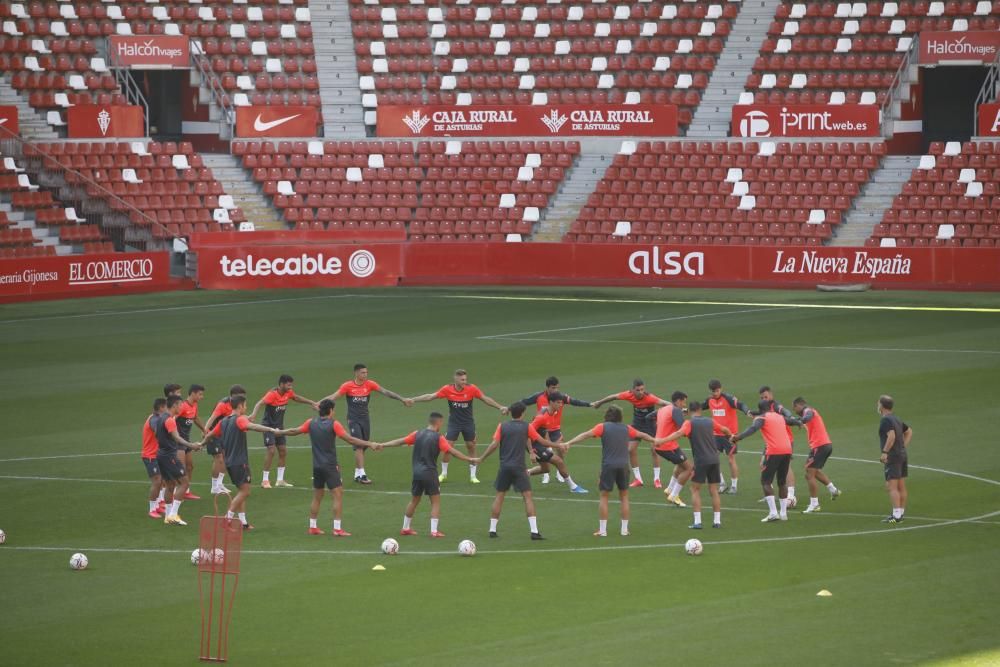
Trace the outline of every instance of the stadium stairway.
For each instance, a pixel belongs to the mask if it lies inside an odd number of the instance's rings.
[[[215,177],[222,185],[225,192],[233,197],[235,205],[242,209],[248,221],[253,222],[256,229],[270,229],[281,230],[287,228],[276,210],[260,191],[258,186],[249,178],[237,157],[227,154],[212,154],[200,153],[204,165],[210,169]]]
[[[561,187],[553,199],[538,230],[533,236],[533,240],[541,242],[559,242],[568,230],[572,222],[578,218],[581,209],[603,176],[613,156],[605,151],[591,153],[587,151],[587,143],[583,142],[583,151],[576,165],[569,170]]]
[[[55,131],[38,112],[30,106],[26,97],[22,97],[10,84],[9,80],[0,75],[0,105],[9,105],[14,106],[18,109],[19,119],[19,127],[21,136],[30,141],[49,141],[59,139],[59,135]]]
[[[357,139],[366,137],[357,66],[349,12],[349,2],[325,0],[310,0],[309,7],[312,19],[313,37],[320,89],[325,137],[331,139]]]
[[[746,80],[752,69],[777,8],[781,0],[746,0],[733,24],[724,49],[710,77],[708,85],[687,132],[689,138],[723,138],[728,136],[731,120],[732,108],[738,101]]]
[[[882,221],[883,213],[891,207],[894,198],[899,195],[905,182],[909,180],[911,173],[919,164],[920,156],[885,156],[882,167],[873,173],[872,177],[863,187],[854,205],[836,231],[836,235],[831,241],[831,246],[863,246],[872,233],[875,225]]]

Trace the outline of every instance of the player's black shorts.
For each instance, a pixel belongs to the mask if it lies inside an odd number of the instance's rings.
[[[231,466],[227,466],[227,471],[232,483],[238,487],[242,485],[251,483],[251,472],[248,464],[240,464],[242,465]]]
[[[638,431],[651,436],[655,436],[656,430],[656,423],[653,421],[643,419],[633,421],[632,426]]]
[[[279,446],[286,446],[286,436],[278,436],[274,434],[270,433],[264,433],[264,444],[266,447]],[[281,427],[274,427],[280,430]]]
[[[886,462],[884,472],[886,481],[894,479],[903,479],[908,477],[908,461],[905,457],[901,459],[890,459]]]
[[[659,456],[676,465],[681,464],[688,459],[680,447],[677,448],[672,450],[664,450],[658,449],[654,450]]]
[[[629,467],[602,467],[599,479],[599,490],[608,492],[613,491],[617,484],[618,490],[627,490],[629,485]]]
[[[549,440],[554,443],[559,442],[562,438],[562,434],[561,429],[557,429],[549,432],[540,431],[540,434],[544,436]]]
[[[527,472],[523,468],[515,467],[500,467],[494,485],[495,489],[500,492],[506,492],[513,486],[517,492],[522,493],[532,490]]]
[[[474,425],[457,425],[449,423],[447,427],[446,438],[449,442],[456,442],[460,434],[466,442],[472,442],[476,440],[476,430]]]
[[[532,448],[536,455],[537,461],[543,463],[548,463],[556,455],[552,448],[545,447],[533,441]]]
[[[142,460],[145,466],[147,473],[148,477],[151,478],[160,475],[159,466],[158,468],[157,458],[150,458],[142,457]]]
[[[792,455],[788,454],[776,455],[765,456],[761,468],[761,484],[771,484],[777,476],[778,486],[785,486],[787,482],[787,476],[789,471]]]
[[[343,486],[339,466],[325,466],[321,467],[314,467],[312,476],[313,486],[314,489],[323,489],[324,487],[332,490]]]
[[[440,494],[440,484],[436,473],[429,473],[426,475],[413,478],[411,486],[411,496],[421,496],[423,495],[434,496]]]
[[[715,439],[718,450],[719,451],[727,454],[734,453],[738,450],[738,445],[733,443],[726,437],[722,435],[716,435]]]
[[[711,464],[695,465],[693,476],[692,478],[695,483],[702,484],[706,483],[711,484],[721,484],[721,479],[720,466],[718,462]]]
[[[348,421],[348,427],[349,433],[354,437],[362,440],[369,441],[371,433],[370,421]],[[353,450],[364,449],[364,447],[352,446]]]
[[[223,453],[223,446],[221,440],[217,438],[214,438],[206,444],[205,449],[208,454],[213,457]]]
[[[805,467],[819,470],[823,468],[827,460],[832,455],[832,444],[826,444],[811,450]]]
[[[168,457],[158,456],[156,460],[162,479],[169,481],[176,481],[181,479],[185,476],[186,472],[183,464],[176,454]]]

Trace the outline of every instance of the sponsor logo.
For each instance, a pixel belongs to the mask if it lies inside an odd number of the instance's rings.
[[[940,38],[927,38],[926,43],[926,52],[931,55],[942,56],[971,56],[978,60],[984,60],[996,54],[997,46],[993,44],[975,44],[967,41],[968,37],[964,35],[956,39]]]
[[[116,48],[117,54],[119,58],[160,58],[173,59],[182,57],[184,51],[179,48],[166,48],[157,44],[153,39],[141,43],[132,41],[118,41]]]
[[[7,122],[8,119],[6,118],[0,118],[0,125],[1,125]]]
[[[53,282],[59,280],[59,276],[58,272],[52,271],[37,271],[33,269],[26,269],[20,272],[7,274],[0,274],[0,285],[6,285],[23,284],[34,285],[45,282]]]
[[[376,268],[376,261],[374,255],[370,252],[366,250],[357,250],[348,258],[348,269],[355,277],[364,278],[371,276],[374,272]]]
[[[153,261],[149,258],[138,258],[136,259],[106,260],[95,260],[84,262],[72,262],[69,267],[69,285],[87,285],[132,282],[142,282],[153,281]]]
[[[300,116],[302,114],[296,114],[271,121],[262,121],[262,114],[258,114],[253,123],[254,130],[261,132],[265,132],[288,122]]]
[[[998,109],[989,131],[992,134],[1000,133],[1000,109]]]
[[[419,110],[413,110],[410,115],[404,117],[403,121],[414,134],[420,134],[426,125],[430,122],[430,118],[428,116],[424,116]]]
[[[739,128],[741,137],[769,137],[771,134],[769,117],[764,111],[748,111],[740,121]]]
[[[557,133],[569,118],[565,115],[561,115],[557,110],[553,109],[549,113],[542,116],[541,120],[551,133]]]
[[[656,248],[650,250],[635,251],[629,256],[628,263],[629,270],[636,275],[659,275],[674,276],[683,274],[690,276],[700,276],[704,275],[705,256],[703,252],[694,252],[682,253],[678,251],[667,251]]]
[[[97,116],[97,120],[99,128],[103,136],[106,136],[111,123],[111,116],[107,109],[101,109]]]
[[[855,251],[853,256],[825,256],[814,250],[802,251],[799,256],[791,255],[785,257],[785,250],[777,250],[772,274],[800,274],[824,276],[839,275],[865,276],[874,279],[881,275],[894,276],[910,276],[912,271],[912,260],[900,254],[889,257],[872,256],[866,251]]]
[[[245,259],[236,258],[231,259],[225,254],[220,260],[220,265],[223,275],[230,277],[258,276],[337,275],[342,272],[342,261],[336,257],[328,257],[322,252],[315,255],[304,254],[298,256],[286,258],[282,257],[272,259],[255,257],[249,253]]]

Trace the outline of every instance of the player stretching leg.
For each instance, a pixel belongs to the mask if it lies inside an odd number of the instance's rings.
[[[187,525],[179,516],[180,507],[188,487],[188,479],[180,454],[181,448],[189,447],[196,451],[202,448],[201,443],[191,443],[180,436],[176,418],[180,411],[181,396],[171,395],[166,400],[166,410],[151,418],[150,425],[154,431],[158,445],[157,454],[157,464],[161,475],[167,486],[167,497],[168,507],[165,513],[164,523],[170,525]]]
[[[177,418],[178,431],[184,439],[190,440],[192,427],[196,424],[204,435],[207,429],[198,417],[198,404],[204,396],[205,387],[199,384],[192,384],[189,388],[187,399],[182,402]],[[193,479],[194,465],[193,451],[185,447],[184,454],[184,461],[186,469],[188,489]],[[184,500],[200,500],[200,497],[194,494],[189,490],[185,493]]]
[[[534,418],[530,425],[544,438],[548,445],[540,441],[533,441],[532,446],[535,456],[531,458],[538,463],[527,472],[529,476],[543,474],[543,484],[548,474],[549,464],[555,466],[558,472],[560,481],[568,485],[572,493],[584,494],[589,492],[572,479],[562,455],[556,453],[556,449],[564,454],[566,450],[560,444],[562,437],[560,425],[562,410],[566,401],[566,396],[558,394],[548,394],[548,406]],[[523,406],[524,402],[518,403]]]
[[[273,428],[276,433],[284,428],[284,417],[289,400],[309,405],[315,410],[318,403],[294,393],[293,386],[294,380],[291,375],[283,374],[279,378],[277,387],[267,392],[254,407],[248,419],[253,422],[260,407],[264,406],[262,425]],[[279,456],[276,487],[292,487],[293,485],[284,479],[287,453],[285,436],[265,432],[264,443],[267,450],[263,466],[261,487],[271,489],[269,477],[270,469],[276,448]]]
[[[713,528],[721,528],[721,502],[719,492],[720,475],[719,452],[715,435],[716,430],[721,430],[722,434],[731,436],[732,432],[724,426],[718,428],[714,420],[702,416],[702,406],[696,402],[689,405],[691,419],[683,423],[680,429],[666,437],[665,443],[673,442],[683,436],[689,437],[695,463],[692,480],[693,524],[688,528],[695,529],[702,529],[702,507],[700,491],[702,484],[708,482],[713,508]]]
[[[489,533],[489,538],[496,538],[499,520],[506,493],[512,485],[522,496],[529,525],[531,540],[544,540],[538,529],[529,476],[525,470],[525,461],[524,457],[526,452],[533,458],[533,443],[553,444],[522,419],[525,409],[523,401],[509,406],[509,413],[512,419],[498,426],[491,443],[481,458],[481,461],[489,457],[496,449],[500,449],[500,465],[494,485],[497,492],[492,506]]]
[[[793,413],[787,409],[781,404],[774,399],[773,393],[770,387],[765,385],[759,389],[759,397],[762,402],[767,401],[770,406],[770,410],[788,419],[794,418]],[[794,471],[790,468],[787,477],[789,507],[794,508],[797,504]],[[786,420],[786,429],[788,439],[790,444],[794,445],[794,435]],[[798,421],[793,421],[789,423],[801,425]]]
[[[880,460],[884,465],[886,485],[892,506],[892,513],[882,522],[895,524],[903,521],[908,499],[908,492],[906,486],[906,479],[908,475],[908,447],[914,431],[893,413],[894,401],[890,395],[884,395],[879,398],[877,409],[880,415],[879,434],[881,449]]]
[[[224,455],[221,445],[217,440],[212,440],[206,447],[207,453],[213,457],[212,470],[212,494],[231,494],[230,490],[224,485],[225,468]],[[221,418],[227,417],[233,413],[231,402],[233,398],[239,396],[246,397],[246,389],[242,386],[237,384],[230,387],[229,395],[218,402],[205,427],[205,432],[210,432]]]
[[[454,372],[453,384],[443,386],[438,391],[407,399],[412,403],[429,401],[438,398],[447,399],[449,406],[449,417],[445,439],[453,446],[461,434],[464,438],[469,458],[476,457],[476,430],[473,415],[473,399],[478,399],[490,406],[500,410],[501,414],[507,414],[507,408],[486,395],[474,384],[469,384],[467,371],[459,369]],[[450,457],[454,449],[445,452],[442,462],[442,471],[438,479],[439,483],[447,480]],[[470,483],[479,484],[476,465],[470,463]]]
[[[738,430],[738,412],[742,412],[748,416],[753,416],[748,406],[733,395],[724,393],[721,381],[717,379],[711,379],[708,385],[710,395],[701,405],[702,410],[709,410],[716,427],[716,443],[719,451],[727,454],[731,476],[730,482],[727,486],[720,470],[720,492],[724,492],[734,495],[738,492],[738,480],[739,470],[736,459],[737,448],[724,433],[724,428],[735,434]]]
[[[440,433],[444,418],[440,413],[433,412],[429,414],[428,426],[420,431],[415,431],[404,437],[375,445],[376,452],[385,447],[393,447],[405,444],[413,447],[412,460],[413,477],[411,487],[411,499],[405,510],[402,529],[399,534],[404,536],[417,534],[412,528],[412,519],[423,495],[428,495],[431,503],[430,537],[439,538],[446,536],[439,531],[440,507],[440,483],[437,473],[437,457],[440,452],[451,452],[458,458],[477,466],[479,459],[468,457],[454,449],[451,444]]]
[[[335,448],[337,436],[341,437],[355,448],[365,449],[371,447],[372,443],[355,437],[348,433],[341,423],[334,419],[334,400],[324,399],[319,402],[319,415],[308,420],[299,427],[285,430],[279,434],[290,436],[308,433],[310,438],[313,462],[313,482],[314,494],[310,509],[309,527],[308,535],[320,535],[324,533],[317,525],[318,515],[322,499],[325,494],[324,487],[331,492],[333,507],[333,522],[332,535],[339,537],[351,536],[342,529],[342,506],[343,486]]]
[[[555,376],[550,376],[545,380],[545,391],[534,393],[520,401],[527,406],[535,405],[539,415],[546,411],[550,403],[550,396],[557,394],[561,394],[565,397],[564,404],[580,407],[594,407],[591,402],[576,399],[561,393],[559,379]],[[555,443],[561,442],[561,421],[562,411],[560,407],[556,424],[549,432],[550,439]],[[545,472],[540,483],[549,484],[549,473]],[[560,483],[565,481],[563,474],[557,470],[557,479]]]
[[[772,410],[772,400],[760,400],[758,414],[749,428],[732,437],[734,444],[759,430],[765,442],[765,450],[761,466],[761,484],[770,513],[761,522],[783,521],[787,520],[787,510],[789,506],[788,489],[788,474],[792,453],[792,446],[786,429],[789,424],[802,425],[797,419],[785,417]],[[780,513],[776,507],[773,488],[775,476],[778,482],[780,501]]]
[[[578,435],[565,443],[566,448],[589,438],[600,437],[602,445],[602,466],[599,479],[600,498],[599,507],[599,530],[593,534],[598,537],[607,537],[607,527],[609,494],[617,485],[621,504],[621,536],[628,536],[630,515],[628,471],[629,453],[634,452],[639,439],[660,445],[660,441],[647,434],[622,423],[623,415],[621,409],[616,404],[608,407],[605,413],[605,421]]]
[[[248,521],[246,515],[246,503],[251,491],[250,487],[252,478],[249,463],[247,443],[247,431],[254,431],[276,436],[278,430],[272,427],[255,424],[246,414],[246,396],[235,396],[230,401],[233,413],[219,421],[212,430],[206,434],[206,441],[213,438],[221,440],[225,463],[231,481],[237,486],[237,492],[230,502],[226,515],[228,519],[238,518],[245,530],[252,530],[253,526]]]
[[[835,500],[841,494],[838,489],[823,471],[824,465],[833,452],[832,444],[823,420],[818,411],[807,405],[806,400],[800,396],[793,400],[793,410],[800,418],[806,429],[810,448],[810,453],[805,466],[806,478],[810,494],[809,506],[802,513],[812,513],[821,511],[818,496],[818,489],[817,480],[825,485],[831,494],[831,499]]]
[[[687,507],[680,498],[680,491],[693,474],[693,466],[675,441],[668,441],[653,447],[653,452],[657,457],[654,468],[654,477],[658,489],[660,477],[659,457],[666,459],[675,466],[667,487],[664,491],[667,502],[679,507]],[[684,422],[683,412],[687,406],[687,394],[676,390],[671,397],[671,404],[661,408],[647,416],[647,420],[655,422],[655,437],[663,438],[679,430]]]
[[[153,403],[151,415],[144,422],[142,432],[142,446],[141,457],[151,483],[148,499],[149,503],[148,514],[151,518],[158,519],[164,518],[159,506],[164,487],[157,462],[158,443],[152,422],[165,410],[167,401],[165,398],[156,398]]]
[[[636,431],[652,436],[655,432],[655,424],[646,419],[658,407],[668,405],[666,401],[646,391],[644,380],[636,378],[633,382],[632,390],[610,395],[597,401],[592,404],[595,409],[606,403],[615,400],[625,400],[633,405],[633,415],[632,426]],[[635,487],[643,486],[637,451],[638,440],[632,440],[633,447],[629,450],[629,461],[634,479],[630,486]],[[654,451],[652,455],[654,463],[654,474],[658,460]],[[661,488],[661,484],[658,479],[654,479],[654,488]]]
[[[341,385],[336,392],[326,398],[334,402],[342,396],[347,396],[347,426],[350,433],[354,438],[365,441],[370,440],[372,433],[369,414],[369,402],[372,391],[381,393],[389,398],[402,402],[405,406],[410,407],[413,402],[381,386],[375,381],[368,379],[368,368],[364,363],[354,364],[354,377]],[[364,485],[372,484],[365,471],[364,457],[366,447],[354,446],[353,451],[355,465],[354,481]]]

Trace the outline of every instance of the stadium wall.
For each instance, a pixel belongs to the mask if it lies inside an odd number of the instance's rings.
[[[198,285],[210,289],[252,289],[269,288],[491,285],[629,286],[648,287],[683,286],[784,288],[813,288],[817,285],[869,284],[879,289],[1000,290],[1000,248],[867,248],[756,246],[667,247],[646,245],[533,243],[451,244],[400,243],[267,245],[234,247],[199,245],[195,238],[191,248],[197,252]]]

